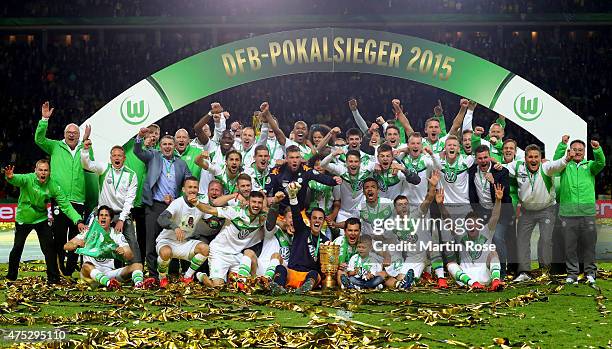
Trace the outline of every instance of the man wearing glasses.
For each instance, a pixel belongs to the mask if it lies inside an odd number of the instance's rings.
[[[54,109],[49,107],[49,102],[45,102],[42,106],[42,118],[39,122],[35,134],[35,143],[51,157],[51,171],[53,178],[78,214],[83,218],[85,209],[85,178],[84,171],[81,165],[80,152],[84,145],[80,141],[80,132],[78,126],[72,123],[65,127],[63,140],[49,140],[46,135],[49,121]],[[78,255],[73,252],[68,253],[66,262],[64,262],[65,254],[63,247],[65,243],[75,237],[79,232],[76,225],[69,217],[56,206],[53,211],[53,237],[55,248],[58,254],[59,268],[63,275],[70,276],[77,268]],[[86,128],[84,139],[88,138],[90,128]]]

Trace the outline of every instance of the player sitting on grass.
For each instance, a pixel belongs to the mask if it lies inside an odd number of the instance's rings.
[[[184,180],[183,189],[183,196],[174,200],[158,217],[158,224],[164,229],[159,235],[156,240],[156,250],[158,255],[157,264],[160,280],[160,288],[167,288],[168,280],[167,275],[170,262],[172,258],[190,261],[191,264],[189,268],[180,280],[186,284],[193,282],[193,275],[206,260],[208,258],[209,246],[202,241],[189,239],[194,233],[196,223],[202,219],[203,212],[197,208],[199,181],[194,177],[189,177]]]
[[[373,252],[372,251],[372,237],[368,235],[363,235],[360,238],[357,248],[358,253],[352,256],[348,264],[347,270],[347,274],[349,277],[349,284],[344,286],[350,289],[352,288],[357,289],[365,288],[366,289],[383,288],[385,273],[382,268],[382,257]]]
[[[271,288],[272,294],[279,294],[286,293],[285,287],[295,288],[297,294],[303,294],[309,292],[321,281],[319,257],[320,246],[329,241],[325,235],[321,234],[321,230],[325,219],[324,211],[320,208],[315,208],[311,211],[309,219],[310,227],[306,225],[299,210],[297,195],[301,187],[300,183],[294,182],[290,182],[287,188],[295,231],[294,234],[290,252],[290,257],[287,268],[281,265],[277,265]]]
[[[484,289],[486,285],[490,285],[490,291],[502,290],[504,284],[500,279],[500,260],[492,244],[492,240],[501,210],[501,201],[504,194],[504,187],[500,184],[495,184],[495,203],[490,220],[486,226],[479,222],[478,216],[475,212],[471,212],[466,216],[465,225],[468,234],[458,234],[455,229],[454,233],[460,236],[459,240],[463,247],[459,253],[460,263],[452,262],[447,263],[447,268],[450,273],[461,286],[466,285],[473,289]],[[443,205],[439,204],[442,215],[448,218],[448,213]],[[479,224],[483,227],[478,228]]]
[[[337,282],[343,289],[347,288],[350,284],[349,278],[347,274],[347,269],[350,258],[357,254],[357,246],[361,236],[361,221],[355,217],[351,217],[344,222],[344,235],[339,237],[334,240],[334,244],[340,246],[340,253],[338,258],[339,262],[339,266],[337,274]]]
[[[394,202],[395,210],[397,214],[397,222],[407,222],[406,229],[394,229],[385,233],[390,237],[385,237],[386,243],[396,244],[399,242],[409,242],[414,248],[404,252],[405,258],[399,270],[394,265],[398,263],[393,263],[385,269],[390,278],[386,282],[387,287],[406,288],[410,288],[414,282],[420,279],[428,259],[430,260],[438,278],[438,287],[443,287],[447,284],[444,276],[442,259],[439,252],[427,251],[424,247],[433,240],[429,228],[420,220],[426,219],[429,208],[436,195],[436,188],[441,177],[440,172],[436,170],[432,174],[428,179],[429,187],[423,202],[418,206],[411,210],[409,200],[404,196],[398,196]],[[443,195],[439,197],[443,199]],[[441,187],[439,191],[443,190]]]
[[[93,284],[100,285],[109,289],[118,289],[121,287],[120,283],[131,278],[135,288],[142,289],[155,282],[153,278],[148,279],[144,283],[143,266],[141,263],[134,263],[122,268],[115,269],[115,262],[114,258],[96,258],[83,254],[83,263],[80,274],[83,279]],[[74,251],[81,247],[85,247],[87,239],[93,239],[98,238],[92,234],[96,232],[102,233],[107,232],[113,242],[103,242],[113,244],[115,255],[127,261],[132,260],[133,254],[126,239],[122,233],[117,233],[110,225],[114,217],[114,212],[107,206],[102,205],[98,210],[97,222],[99,226],[93,222],[91,226],[92,231],[88,233],[82,232],[64,245],[64,250],[69,251]],[[98,246],[98,249],[104,249],[105,246]],[[104,232],[100,231],[100,227]]]

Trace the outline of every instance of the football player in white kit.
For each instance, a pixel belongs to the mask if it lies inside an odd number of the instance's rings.
[[[462,247],[459,253],[460,263],[453,261],[447,263],[447,268],[451,274],[460,285],[466,285],[472,289],[483,289],[490,284],[489,290],[494,291],[501,290],[504,285],[500,278],[500,271],[501,267],[499,258],[492,242],[492,240],[501,211],[501,203],[504,193],[504,187],[500,184],[495,184],[495,203],[490,220],[486,225],[479,223],[479,216],[474,212],[470,212],[466,217],[464,226],[467,233],[459,234],[455,225],[454,233],[458,235]],[[440,206],[444,216],[448,214],[444,209],[443,205]]]
[[[83,263],[80,274],[81,278],[91,283],[101,285],[110,289],[118,289],[121,287],[120,283],[127,280],[132,279],[135,288],[142,289],[149,286],[156,281],[150,277],[145,285],[143,273],[143,265],[140,263],[133,263],[127,266],[120,268],[115,268],[114,258],[94,258],[83,254]],[[114,252],[128,262],[133,256],[132,252],[123,234],[115,232],[110,226],[114,216],[113,210],[108,207],[103,205],[98,208],[97,220],[100,226],[106,231],[117,246]],[[80,247],[85,247],[86,231],[76,236],[64,245],[65,251],[73,251]]]
[[[158,217],[158,223],[164,229],[156,239],[157,264],[160,280],[159,284],[160,288],[166,288],[168,283],[167,273],[170,262],[172,258],[190,261],[191,264],[189,268],[180,280],[186,284],[192,283],[195,272],[208,259],[209,247],[205,242],[189,238],[194,235],[196,225],[202,218],[203,212],[197,208],[199,183],[195,177],[189,177],[184,180],[183,189],[183,196],[174,200]]]

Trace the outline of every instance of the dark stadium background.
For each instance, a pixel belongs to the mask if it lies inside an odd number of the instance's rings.
[[[206,1],[200,0],[146,1],[92,0],[62,1],[10,0],[0,2],[0,94],[2,98],[0,105],[0,165],[17,164],[16,172],[30,171],[35,160],[44,156],[32,138],[40,113],[40,105],[47,99],[56,107],[49,131],[50,138],[62,139],[63,127],[71,121],[79,124],[119,93],[154,72],[182,59],[215,46],[247,37],[284,30],[330,26],[375,29],[415,36],[446,44],[470,52],[502,66],[532,82],[559,100],[588,122],[589,137],[600,140],[608,157],[608,165],[598,177],[597,194],[610,195],[612,182],[609,151],[612,135],[610,121],[610,63],[612,59],[612,2],[583,0],[561,1],[464,0],[398,1],[394,0],[312,1],[250,0]],[[288,76],[255,82],[218,93],[177,111],[159,123],[163,133],[173,133],[180,127],[191,128],[213,101],[220,101],[232,114],[232,121],[239,119],[244,124],[250,123],[250,116],[263,100],[269,101],[287,132],[295,120],[339,126],[344,130],[354,126],[347,104],[350,98],[357,97],[362,115],[371,123],[379,115],[391,117],[391,98],[400,98],[414,127],[421,131],[438,98],[442,100],[448,125],[457,111],[459,96],[414,82],[374,75],[341,73],[315,73]],[[537,141],[529,133],[510,123],[505,137],[517,139],[521,147]],[[487,128],[497,115],[480,106],[476,111],[474,124]],[[0,200],[12,201],[16,196],[16,190],[0,180]]]

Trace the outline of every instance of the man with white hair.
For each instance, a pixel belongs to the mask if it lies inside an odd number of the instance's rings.
[[[79,215],[84,216],[85,206],[85,177],[81,162],[80,150],[84,146],[79,142],[80,134],[78,126],[72,123],[66,126],[63,140],[50,140],[46,136],[49,120],[55,108],[50,108],[48,100],[42,106],[42,118],[39,122],[35,134],[35,143],[45,152],[51,156],[51,169],[54,179]],[[65,265],[63,247],[66,242],[76,236],[79,232],[76,225],[67,215],[56,206],[53,211],[54,218],[53,229],[55,249],[58,253],[60,271],[65,275],[69,276],[76,270],[78,257],[74,252],[69,253],[67,261]],[[83,139],[87,139],[91,130],[87,126]]]

